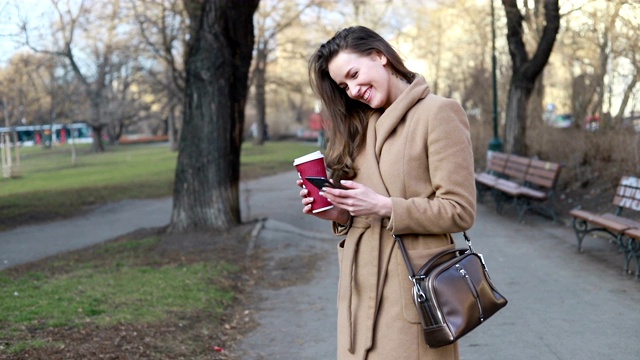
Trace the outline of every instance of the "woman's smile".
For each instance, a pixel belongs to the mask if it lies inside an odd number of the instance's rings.
[[[368,103],[371,95],[372,89],[371,87],[370,87],[366,89],[362,97],[363,101]]]

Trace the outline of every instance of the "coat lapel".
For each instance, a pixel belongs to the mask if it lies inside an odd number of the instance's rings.
[[[399,123],[404,119],[405,115],[419,100],[425,98],[429,93],[429,87],[424,77],[419,76],[409,86],[398,99],[377,118],[375,122],[375,149],[376,159],[379,160],[383,145],[396,128]]]

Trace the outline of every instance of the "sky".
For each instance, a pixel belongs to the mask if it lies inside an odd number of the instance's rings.
[[[19,51],[20,47],[15,41],[20,39],[18,35],[19,31],[18,25],[24,17],[28,18],[31,23],[36,23],[43,20],[46,15],[52,14],[52,6],[50,0],[0,0],[0,66],[4,66],[15,52]]]
[[[12,4],[8,1],[4,0],[0,0],[0,17],[3,21],[0,21],[0,64],[4,65],[8,59],[9,56],[15,51],[15,47],[10,39],[9,35],[16,32],[18,28],[13,25],[17,20],[17,18],[13,10]]]

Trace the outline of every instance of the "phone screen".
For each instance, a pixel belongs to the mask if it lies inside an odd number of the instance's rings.
[[[323,187],[340,188],[332,183],[326,178],[322,177],[306,177],[305,179],[311,183],[313,185],[319,189],[322,189]]]

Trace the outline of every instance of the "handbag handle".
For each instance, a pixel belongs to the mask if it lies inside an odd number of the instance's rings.
[[[409,259],[408,254],[404,245],[403,241],[401,237],[394,234],[391,235],[395,239],[399,246],[409,273],[410,280],[414,281],[416,277],[415,271],[414,270]],[[440,257],[449,253],[453,253],[461,251],[460,249],[455,249],[451,250],[445,250],[440,253],[436,255],[421,268],[420,271],[430,268]],[[463,234],[464,238],[471,253],[476,253],[473,249],[471,244],[471,240],[465,231]],[[483,265],[484,265],[484,261],[482,261]],[[480,258],[483,260],[481,255]]]
[[[409,279],[414,283],[414,295],[417,301],[421,303],[429,300],[418,282],[418,278],[424,278],[424,275],[417,276],[411,264],[405,247],[402,238],[392,233],[392,237],[395,239],[399,246],[409,274]],[[443,255],[449,253],[453,253],[466,250],[456,249],[451,250],[445,250],[435,256],[420,269],[420,273],[425,267],[429,267]],[[470,252],[475,253],[471,245],[471,241],[466,232],[462,232]],[[482,256],[478,253],[482,264],[486,272],[486,267]],[[433,314],[430,314],[433,320]]]

